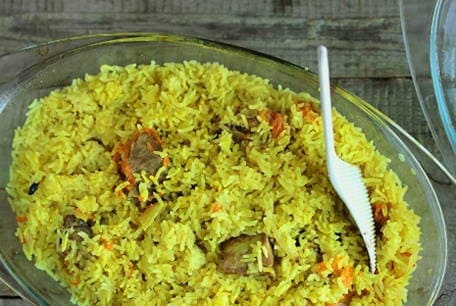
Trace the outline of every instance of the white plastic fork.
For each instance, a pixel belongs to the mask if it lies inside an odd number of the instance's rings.
[[[328,175],[331,183],[337,193],[348,209],[358,228],[364,241],[369,257],[371,273],[375,273],[376,267],[376,241],[372,207],[369,201],[367,190],[362,180],[361,172],[359,168],[344,161],[339,158],[335,150],[332,120],[330,88],[328,61],[328,53],[325,46],[318,46],[318,58],[320,89],[320,95],[323,123]]]

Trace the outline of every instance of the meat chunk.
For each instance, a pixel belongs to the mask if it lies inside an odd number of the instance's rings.
[[[150,175],[155,175],[160,168],[164,165],[164,160],[154,152],[162,150],[162,142],[156,130],[144,128],[136,133],[124,144],[117,145],[115,149],[113,158],[119,165],[121,171],[133,186],[136,182],[133,173],[140,173],[143,171]],[[164,175],[159,179],[164,181]]]
[[[272,267],[274,264],[274,256],[271,244],[268,237],[264,234],[260,234],[258,235],[241,235],[223,242],[221,246],[221,260],[219,264],[219,270],[224,273],[229,274],[235,274],[244,275],[248,273],[249,263],[244,260],[244,256],[252,253],[254,245],[256,245],[260,241],[262,250],[262,267]],[[259,273],[262,271],[257,271],[255,272]]]
[[[64,227],[67,228],[71,228],[75,231],[68,237],[72,240],[80,242],[83,238],[77,233],[82,232],[83,232],[87,234],[89,237],[93,237],[93,232],[89,223],[89,222],[83,220],[76,217],[75,215],[69,214],[64,217]]]
[[[260,113],[254,109],[250,110],[238,109],[236,111],[236,115],[244,116],[247,122],[246,126],[235,124],[226,123],[224,124],[220,123],[221,119],[217,114],[211,119],[211,123],[218,126],[219,128],[215,130],[215,135],[217,139],[223,130],[231,133],[233,141],[236,143],[241,143],[241,142],[250,140],[250,137],[252,133],[252,129],[259,125],[260,122],[257,117]]]
[[[131,168],[134,173],[139,173],[143,171],[147,172],[149,174],[154,175],[163,164],[162,158],[158,155],[153,152],[162,150],[161,142],[155,137],[151,133],[145,132],[141,132],[136,139],[131,145],[130,153],[128,159],[128,163],[130,164]]]
[[[242,126],[236,125],[228,125],[224,127],[232,134],[232,138],[235,143],[239,143],[246,140],[249,140],[251,131],[249,129]]]

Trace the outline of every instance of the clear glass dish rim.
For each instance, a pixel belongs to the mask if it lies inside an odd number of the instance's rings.
[[[59,55],[70,54],[74,52],[78,52],[97,45],[139,42],[150,42],[163,41],[192,44],[202,47],[209,48],[237,53],[243,56],[252,57],[264,63],[272,65],[281,65],[293,70],[299,71],[306,79],[314,81],[318,80],[318,76],[307,69],[284,60],[261,52],[221,42],[205,39],[180,35],[172,35],[167,33],[145,32],[123,32],[119,33],[109,33],[75,36],[32,45],[5,53],[0,55],[0,59],[23,52],[26,52],[49,46],[99,38],[104,40],[85,44],[60,52]],[[393,120],[376,108],[357,96],[337,86],[332,86],[332,91],[358,107],[366,113],[373,120],[384,127],[386,131],[395,137],[402,146],[408,150],[410,154],[410,158],[415,161],[427,184],[431,188],[431,192],[436,202],[437,214],[442,217],[440,221],[443,226],[443,244],[444,252],[441,257],[443,263],[441,271],[434,271],[441,276],[437,282],[433,285],[429,306],[434,303],[442,286],[447,266],[448,243],[447,238],[446,226],[440,202],[433,186],[420,163],[413,153],[409,151],[408,146],[403,142],[401,137],[396,134],[395,130],[413,144],[427,157],[447,176],[451,183],[456,185],[456,179],[437,158],[422,145],[412,136]],[[37,293],[20,279],[11,269],[0,253],[0,263],[14,279],[20,288],[37,300],[42,304],[48,304]],[[10,288],[14,289],[14,286],[0,276],[0,280],[6,283]],[[31,300],[22,293],[18,292],[20,296],[29,301]],[[39,61],[36,65],[42,64]]]
[[[432,82],[436,97],[438,110],[443,122],[443,126],[450,144],[454,151],[456,152],[456,131],[451,122],[451,119],[447,105],[447,101],[442,83],[442,80],[440,72],[440,60],[438,54],[438,46],[437,46],[439,37],[438,28],[440,21],[440,17],[444,0],[437,0],[433,14],[430,35],[430,54],[429,52]]]
[[[455,156],[450,157],[446,154],[456,154],[456,147],[451,144],[447,130],[442,122],[445,119],[441,116],[440,110],[445,111],[442,107],[446,107],[438,99],[443,96],[437,97],[438,90],[435,89],[436,78],[431,75],[436,73],[431,71],[431,62],[434,61],[431,57],[431,26],[434,19],[434,14],[436,2],[441,0],[410,0],[399,0],[399,6],[402,35],[407,58],[408,65],[420,106],[437,147],[441,154],[443,162],[451,172],[453,179],[456,175],[454,164]],[[425,12],[419,12],[426,15],[421,16],[421,22],[425,23],[426,29],[419,28],[419,34],[412,31],[415,24],[411,24],[410,19],[414,20],[414,15],[409,16],[410,11],[415,13],[413,7],[424,3],[428,5],[427,1],[431,4],[432,8],[427,7]],[[415,66],[417,60],[414,55],[413,48],[420,48],[424,56],[421,68]],[[420,80],[424,77],[430,79],[431,83],[429,87]],[[416,35],[420,35],[420,42],[417,46]],[[434,105],[438,107],[437,116],[433,115],[435,111]],[[421,41],[424,41],[426,45],[423,47]]]

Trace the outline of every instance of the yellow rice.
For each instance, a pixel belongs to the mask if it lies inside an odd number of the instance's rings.
[[[73,303],[84,305],[332,305],[350,298],[350,305],[400,305],[407,300],[407,285],[419,257],[419,219],[403,200],[406,189],[388,166],[388,159],[378,153],[360,130],[335,111],[334,116],[336,148],[342,158],[360,167],[368,187],[371,204],[386,203],[387,221],[378,233],[377,244],[378,263],[376,275],[369,271],[367,255],[360,236],[328,181],[325,163],[321,116],[309,120],[303,117],[300,107],[304,104],[319,102],[307,94],[273,87],[267,80],[233,71],[214,63],[183,62],[157,65],[102,66],[99,74],[74,80],[70,86],[55,91],[31,104],[26,123],[16,131],[8,189],[11,204],[18,217],[18,236],[23,244],[25,256],[70,290]],[[159,184],[154,195],[156,202],[146,211],[120,192],[127,185],[112,158],[112,148],[133,134],[140,126],[157,129],[163,141],[163,156],[169,156],[171,161],[165,182]],[[271,239],[276,259],[274,274],[251,274],[242,276],[222,273],[217,268],[221,243],[231,237],[264,232]],[[277,139],[271,138],[271,127],[263,121],[254,131],[247,145],[236,143],[226,131],[214,138],[214,115],[222,122],[245,125],[246,118],[236,114],[239,107],[260,110],[267,108],[285,114],[285,129]],[[63,228],[63,217],[70,212],[83,219],[93,218],[93,237],[84,234],[81,242],[71,240]],[[40,185],[34,194],[28,195],[30,185],[38,181]],[[211,211],[213,202],[221,206],[219,211]],[[64,250],[72,250],[64,257],[58,254]],[[182,195],[175,197],[166,196],[180,191]]]

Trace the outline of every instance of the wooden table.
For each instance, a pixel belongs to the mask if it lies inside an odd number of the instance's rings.
[[[322,43],[330,48],[331,73],[336,83],[370,102],[399,123],[429,149],[435,153],[436,149],[418,103],[407,63],[400,26],[399,6],[396,0],[257,0],[214,1],[196,0],[148,0],[138,1],[104,0],[100,1],[90,0],[1,0],[0,5],[0,53],[6,52],[32,44],[70,36],[93,33],[138,31],[186,34],[231,43],[264,52],[287,60],[315,71],[316,61],[315,46]],[[12,291],[0,283],[0,305],[27,305]],[[452,275],[445,285],[438,304],[447,305],[452,292],[456,291],[456,275]],[[456,208],[450,211],[451,217],[456,217]],[[452,259],[451,264],[456,266],[456,261]]]

